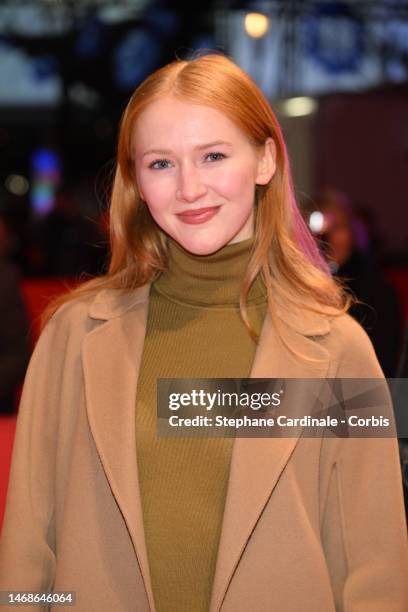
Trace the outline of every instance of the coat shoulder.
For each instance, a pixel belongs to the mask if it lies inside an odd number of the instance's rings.
[[[374,348],[370,339],[363,327],[352,317],[348,314],[343,314],[331,319],[330,332],[324,339],[324,343],[327,348],[338,365],[338,376],[347,377],[384,377],[376,355]]]
[[[55,311],[43,329],[42,335],[50,330],[57,329],[62,333],[68,334],[83,335],[98,326],[103,322],[123,315],[130,310],[146,302],[149,296],[150,283],[133,289],[117,289],[107,287],[96,289],[86,294],[71,297]]]
[[[53,347],[56,343],[60,346],[75,338],[80,339],[93,328],[92,321],[88,315],[89,308],[95,298],[95,294],[92,295],[73,297],[58,307],[49,319],[43,328],[37,342],[37,346],[52,343]]]
[[[88,315],[89,306],[95,298],[95,294],[91,294],[93,295],[73,297],[57,308],[57,309],[53,314],[50,320],[56,325],[72,324],[72,323],[81,321],[86,319]]]

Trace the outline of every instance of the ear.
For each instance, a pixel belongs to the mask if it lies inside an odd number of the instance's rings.
[[[272,137],[268,137],[265,142],[263,151],[261,152],[258,164],[258,170],[256,178],[256,184],[261,185],[265,185],[271,180],[275,173],[276,169],[276,146],[274,141]]]

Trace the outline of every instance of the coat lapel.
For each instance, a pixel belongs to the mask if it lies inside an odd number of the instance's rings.
[[[281,473],[295,448],[301,431],[294,437],[254,438],[236,438],[234,443],[226,501],[210,608],[210,612],[219,612],[233,574],[248,540],[266,503],[271,495]],[[297,351],[310,358],[319,360],[306,365],[304,361],[292,357],[281,342],[268,314],[264,322],[249,378],[324,378],[328,370],[328,352],[310,339],[291,330],[285,324],[288,339]],[[318,336],[327,329],[324,325],[322,329],[313,331]]]
[[[135,549],[151,610],[155,610],[144,535],[143,520],[138,480],[135,427],[135,413],[137,382],[146,328],[150,284],[118,297],[119,291],[103,290],[98,293],[89,307],[89,317],[104,321],[86,335],[82,350],[87,413],[93,438],[112,491],[125,520]],[[210,612],[218,612],[242,552],[260,515],[296,445],[299,436],[288,438],[237,438],[234,443],[226,502],[213,586]],[[281,311],[280,318],[288,340],[298,351],[312,360],[308,363],[291,355],[281,342],[268,314],[265,319],[249,378],[325,378],[328,368],[328,352],[305,334],[322,335],[330,330],[326,319],[312,315],[294,318]]]
[[[123,297],[119,303],[109,299],[104,290],[90,306],[89,315],[93,318],[107,321],[87,334],[83,343],[82,358],[85,382],[86,405],[91,432],[106,475],[131,537],[145,586],[147,596],[151,610],[155,610],[144,537],[143,518],[139,490],[136,451],[135,414],[137,381],[146,327],[148,296],[148,288],[144,287],[135,292],[132,300]]]

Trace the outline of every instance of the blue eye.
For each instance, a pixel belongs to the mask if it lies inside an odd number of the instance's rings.
[[[157,159],[150,163],[148,167],[154,170],[162,170],[167,168],[168,166],[162,164],[168,164],[169,162],[168,160],[164,159]],[[216,157],[216,159],[212,159],[211,161],[219,161],[222,159],[226,158],[226,155],[222,153],[218,152],[211,152],[206,155],[205,158],[212,156],[213,158]]]
[[[219,161],[219,159],[222,159],[226,157],[223,153],[217,152],[212,152],[207,155],[207,157],[212,156],[219,156],[219,158],[212,161]]]
[[[164,159],[154,160],[150,165],[149,163],[149,168],[160,170],[160,169],[164,169],[166,168],[162,166],[160,167],[156,167],[155,168],[156,164],[161,164],[166,163],[169,161]]]

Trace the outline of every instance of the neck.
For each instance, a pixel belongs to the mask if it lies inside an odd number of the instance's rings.
[[[254,237],[235,243],[226,245],[214,253],[207,255],[196,255],[187,251],[172,238],[168,238],[168,267],[154,283],[156,289],[169,298],[187,304],[206,307],[235,307],[239,305],[241,287],[254,245]],[[249,290],[247,304],[258,304],[266,301],[266,290],[259,274]]]

